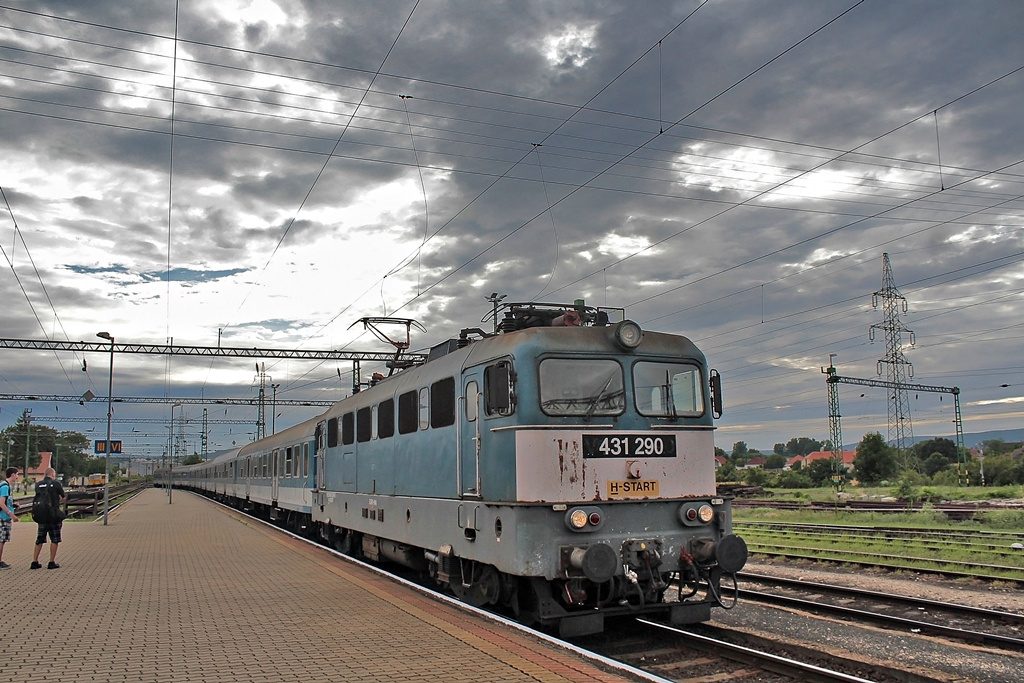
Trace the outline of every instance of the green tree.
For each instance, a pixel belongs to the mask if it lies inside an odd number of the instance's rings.
[[[939,452],[935,452],[928,456],[921,464],[922,473],[929,477],[933,477],[938,473],[950,467],[951,463],[945,455]]]
[[[745,483],[752,486],[763,486],[767,484],[769,480],[769,476],[761,467],[752,467],[745,470],[743,476]]]
[[[785,466],[787,459],[785,456],[777,453],[772,453],[766,457],[765,468],[771,470],[782,470]]]
[[[895,450],[886,443],[880,433],[876,432],[864,436],[856,450],[854,465],[858,479],[864,484],[875,484],[893,477],[898,471],[898,465]]]
[[[773,453],[782,455],[786,455],[787,453],[785,444],[781,443],[775,443],[773,449]]]
[[[920,442],[914,445],[912,450],[922,464],[922,465],[933,455],[937,453],[945,457],[947,464],[957,462],[958,457],[956,444],[951,440],[944,438],[936,438],[926,441]]]
[[[821,450],[822,442],[808,437],[797,437],[789,440],[786,445],[786,452],[791,455],[807,455],[813,452]]]
[[[180,463],[184,466],[198,464],[204,461],[199,454],[194,452],[190,455],[184,458]]]
[[[816,487],[831,485],[832,477],[834,468],[831,459],[827,458],[820,458],[813,461],[804,468],[801,472],[805,473]]]
[[[776,485],[781,488],[812,488],[814,485],[810,477],[804,473],[791,470],[779,473],[776,480]]]
[[[745,441],[734,442],[732,450],[729,456],[729,461],[738,467],[744,466],[752,456]]]
[[[716,481],[725,482],[738,480],[736,467],[731,463],[727,463],[716,470]]]
[[[1009,455],[998,455],[996,456],[985,456],[984,463],[985,485],[990,486],[1003,486],[1024,483],[1021,478],[1024,473],[1024,468]]]

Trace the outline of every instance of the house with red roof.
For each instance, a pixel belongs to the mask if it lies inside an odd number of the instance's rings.
[[[795,463],[800,462],[803,469],[816,460],[826,459],[830,459],[834,456],[832,451],[816,451],[804,456],[795,456],[786,461],[785,469],[792,469]],[[842,463],[852,470],[854,461],[856,454],[856,450],[844,450],[840,452]]]

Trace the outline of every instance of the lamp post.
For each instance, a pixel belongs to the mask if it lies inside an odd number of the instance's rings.
[[[172,505],[173,473],[173,465],[177,449],[177,445],[174,434],[174,409],[183,407],[181,403],[176,403],[171,406],[171,416],[170,435],[168,451],[168,482],[167,486],[168,498],[168,503]],[[184,420],[183,414],[181,419]]]
[[[26,430],[25,464],[24,465],[22,491],[26,491],[28,483],[29,460],[30,440],[30,424],[33,418],[31,416],[32,410],[28,408],[23,410],[23,414]]]
[[[110,454],[111,444],[112,400],[114,345],[115,338],[107,332],[99,332],[97,337],[109,340],[110,344],[109,378],[108,383],[108,408],[106,432],[105,453],[104,509],[103,512],[103,523],[105,527],[108,523],[109,503]]]

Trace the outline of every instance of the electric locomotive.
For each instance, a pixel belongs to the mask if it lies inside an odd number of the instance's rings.
[[[564,637],[600,632],[608,615],[652,614],[680,624],[708,620],[713,606],[727,606],[718,593],[723,576],[735,576],[747,559],[746,545],[732,533],[730,499],[716,495],[712,418],[721,414],[721,382],[696,346],[684,336],[646,331],[630,320],[610,321],[609,310],[591,308],[578,301],[571,305],[526,303],[502,305],[499,331],[492,334],[475,328],[432,348],[425,363],[396,373],[343,400],[316,419],[310,515],[314,530],[338,549],[372,560],[388,560],[422,571],[472,605],[504,607],[523,621],[557,628]]]

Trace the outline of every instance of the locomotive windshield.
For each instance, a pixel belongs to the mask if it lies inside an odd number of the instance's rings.
[[[594,359],[546,359],[541,362],[539,371],[541,408],[546,414],[554,416],[604,416],[621,414],[625,407],[623,374],[621,366],[615,361]]]
[[[700,371],[698,367],[679,363],[647,362],[637,362],[633,367],[633,377],[634,391],[637,410],[642,415],[654,417],[693,417],[702,415],[704,411],[704,403]]]

